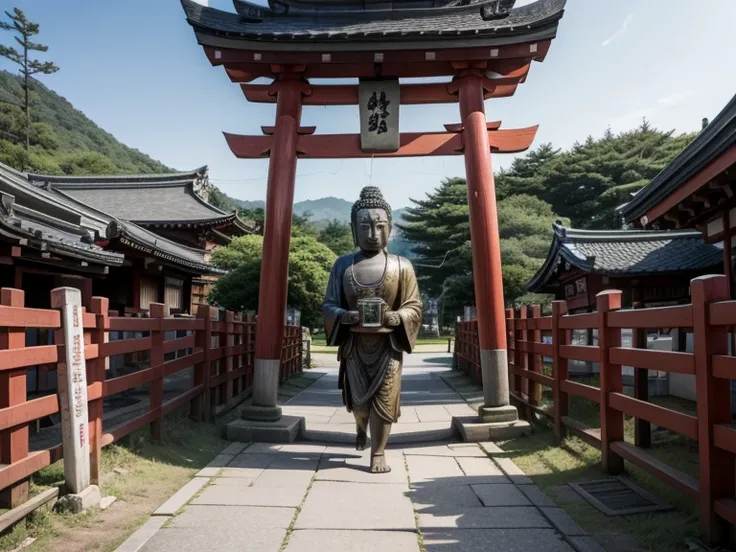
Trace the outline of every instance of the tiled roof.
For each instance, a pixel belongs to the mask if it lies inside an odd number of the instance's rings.
[[[529,291],[542,291],[555,284],[555,280],[563,273],[572,269],[578,269],[586,273],[595,273],[610,276],[640,276],[681,272],[698,272],[722,265],[723,251],[716,246],[704,243],[701,233],[687,230],[666,232],[639,230],[623,230],[607,231],[570,229],[555,224],[553,241],[544,264],[526,286]]]
[[[666,167],[646,186],[639,191],[628,203],[622,206],[620,210],[626,221],[636,222],[652,208],[693,177],[730,148],[736,145],[736,94],[711,123]],[[646,223],[651,224],[653,220]]]
[[[176,222],[189,222],[228,219],[233,218],[235,214],[228,214],[206,203],[193,193],[187,183],[173,183],[162,185],[130,186],[107,186],[85,185],[63,186],[52,185],[52,189],[80,203],[108,213],[118,218],[139,223],[145,223],[169,221]]]
[[[33,193],[26,195],[23,188],[24,175],[0,163],[0,233],[7,239],[25,243],[28,247],[42,251],[48,251],[64,258],[69,258],[105,266],[121,266],[124,258],[121,254],[105,250],[94,244],[94,234],[83,226],[81,217],[71,211],[65,212],[62,206],[53,205],[57,208],[53,212],[39,211],[27,205],[43,208],[43,199]]]
[[[320,11],[316,13],[304,12],[290,12],[284,15],[278,15],[263,9],[257,17],[249,17],[204,6],[191,0],[181,0],[189,22],[198,32],[224,37],[260,41],[288,40],[297,41],[342,42],[346,39],[353,41],[424,40],[435,38],[460,38],[501,37],[520,36],[522,41],[526,34],[536,30],[549,31],[548,35],[536,36],[535,39],[551,38],[555,36],[557,25],[563,14],[566,0],[541,0],[511,11],[508,16],[500,19],[483,20],[479,6],[474,6],[451,9],[440,8],[416,10],[357,11],[343,12]]]
[[[59,193],[76,202],[125,220],[141,223],[164,222],[198,222],[228,220],[236,218],[233,213],[226,213],[207,203],[195,191],[195,186],[207,180],[207,166],[190,172],[154,175],[92,176],[60,176],[29,174],[28,179],[37,186]]]
[[[172,263],[199,273],[222,273],[222,271],[208,264],[205,250],[190,248],[164,238],[132,222],[127,222],[109,214],[105,210],[79,203],[56,190],[38,186],[38,175],[27,175],[0,164],[0,186],[5,185],[8,194],[12,194],[20,205],[27,211],[34,210],[38,212],[38,224],[50,224],[54,219],[59,219],[57,226],[62,223],[69,225],[76,224],[87,237],[92,236],[92,241],[111,238],[123,237],[129,242],[131,247],[162,258]],[[89,245],[94,249],[113,256],[121,262],[104,263],[114,265],[122,263],[122,256],[116,253],[105,251],[95,245]],[[78,177],[91,181],[99,179],[91,177]],[[53,179],[61,180],[67,177],[47,177]]]

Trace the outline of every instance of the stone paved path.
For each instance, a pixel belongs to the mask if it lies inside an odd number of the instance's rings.
[[[397,444],[438,441],[453,438],[452,416],[468,416],[476,414],[462,397],[443,382],[439,375],[447,372],[451,366],[451,355],[444,354],[406,355],[402,375],[401,416],[399,422],[393,426],[390,443]],[[305,439],[320,442],[352,444],[355,440],[355,424],[353,415],[345,410],[337,384],[338,368],[334,354],[312,355],[325,375],[313,385],[282,405],[284,414],[304,417],[306,426]]]
[[[233,443],[155,513],[144,526],[117,550],[121,552],[251,551],[258,552],[350,552],[436,552],[525,551],[544,552],[601,551],[576,523],[541,492],[493,443],[465,444],[447,440],[436,444],[390,444],[386,454],[393,471],[387,474],[372,474],[368,472],[369,454],[342,444],[303,442],[287,445]],[[410,418],[395,427],[448,423],[453,409],[462,407],[454,393],[439,380],[436,368],[424,366],[404,374],[403,414]],[[289,403],[288,408],[302,409],[314,424],[339,427],[331,432],[340,433],[348,420],[335,404],[339,400],[332,371]]]

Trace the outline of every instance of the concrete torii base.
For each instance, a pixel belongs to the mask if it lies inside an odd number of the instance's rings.
[[[524,435],[530,435],[532,426],[526,421],[518,419],[518,412],[516,407],[508,405],[494,408],[480,407],[478,417],[471,416],[465,417],[453,416],[452,423],[465,442],[475,442],[509,440]]]
[[[303,433],[305,426],[305,418],[296,416],[281,416],[277,421],[261,421],[242,418],[227,424],[226,434],[228,440],[240,442],[293,443],[299,435]]]

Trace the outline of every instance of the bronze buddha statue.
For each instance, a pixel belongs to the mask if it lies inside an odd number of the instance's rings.
[[[392,424],[398,421],[400,414],[400,397],[403,354],[412,352],[422,319],[422,305],[413,267],[407,259],[387,253],[387,246],[392,226],[391,208],[377,187],[365,187],[351,210],[351,222],[354,242],[360,251],[339,258],[332,269],[323,308],[328,345],[339,345],[338,356],[340,361],[339,384],[346,409],[354,414],[357,428],[356,449],[366,449],[368,428],[371,435],[371,472],[378,473],[391,471],[385,461],[384,451],[390,434]]]

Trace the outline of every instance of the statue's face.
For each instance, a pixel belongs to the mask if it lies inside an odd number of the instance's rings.
[[[356,217],[356,229],[355,229],[358,247],[363,251],[374,252],[381,251],[387,247],[388,242],[391,229],[386,211],[382,209],[362,209],[357,212]]]

